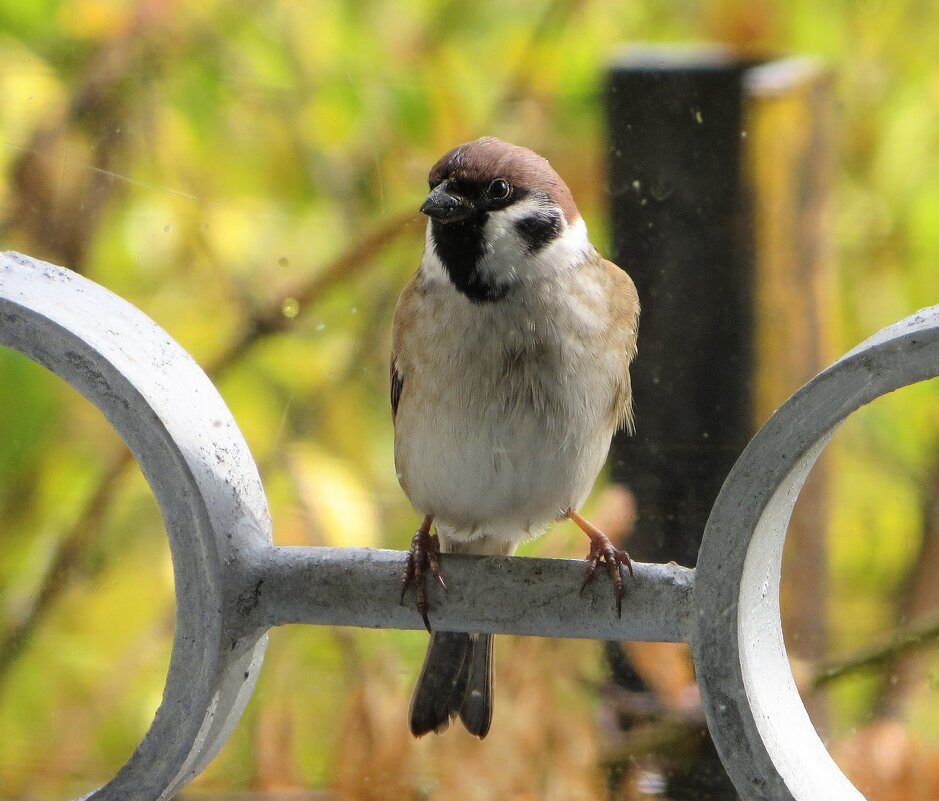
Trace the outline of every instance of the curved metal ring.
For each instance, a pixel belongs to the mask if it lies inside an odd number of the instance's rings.
[[[889,392],[939,375],[939,309],[936,305],[877,333],[816,377],[782,405],[749,444],[728,477],[709,517],[698,559],[695,589],[696,618],[691,645],[709,726],[722,759],[738,791],[746,799],[781,801],[838,801],[863,798],[833,762],[812,725],[793,680],[784,645],[779,603],[779,586],[783,546],[792,509],[810,469],[840,423],[861,406]]]
[[[68,382],[103,412],[134,454],[157,499],[169,537],[173,560],[177,602],[175,639],[163,699],[152,724],[132,756],[109,783],[83,797],[97,801],[155,801],[170,798],[208,763],[224,742],[250,697],[266,645],[266,637],[238,635],[234,622],[238,615],[237,589],[227,580],[229,565],[239,562],[244,552],[271,544],[271,521],[257,469],[228,409],[205,374],[179,345],[145,315],[104,288],[69,271],[19,254],[0,254],[0,343],[28,356]]]

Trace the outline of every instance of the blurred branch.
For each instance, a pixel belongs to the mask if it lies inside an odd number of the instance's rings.
[[[539,61],[536,57],[536,49],[564,30],[570,17],[589,3],[589,0],[554,0],[547,4],[536,24],[518,60],[503,92],[490,113],[490,120],[495,119],[527,92],[527,84]]]
[[[601,707],[600,726],[603,745],[600,760],[601,767],[610,770],[633,767],[642,758],[654,757],[663,767],[679,760],[686,760],[689,754],[698,753],[707,741],[706,726],[703,710],[698,700],[680,709],[669,705],[655,692],[627,690],[621,687],[607,685],[600,693]]]
[[[876,703],[875,716],[882,717],[896,712],[914,683],[915,655],[924,648],[934,645],[939,638],[939,587],[934,579],[939,566],[939,453],[934,458],[928,480],[924,482],[923,519],[923,532],[918,553],[911,562],[907,576],[900,584],[908,589],[897,613],[898,625],[903,620],[919,619],[918,624],[901,629],[887,641],[873,645],[837,663],[826,666],[817,671],[811,681],[811,688],[819,689],[836,680],[861,670],[879,668],[883,675],[883,685]]]
[[[706,741],[707,733],[706,725],[700,720],[694,720],[681,716],[669,715],[615,734],[615,744],[605,748],[601,756],[600,763],[605,769],[633,767],[638,757],[657,757],[669,763],[678,755],[685,757],[691,753],[696,753]]]
[[[922,533],[918,550],[900,584],[903,589],[896,616],[898,627],[910,621],[915,623],[939,615],[939,583],[935,580],[939,569],[939,440],[931,460],[931,468],[925,472],[926,479],[921,482]],[[905,650],[892,657],[884,670],[874,712],[879,718],[898,714],[910,691],[918,684],[918,658],[913,651]]]
[[[381,223],[311,277],[284,293],[265,310],[257,314],[206,370],[207,374],[216,377],[232,367],[246,355],[253,346],[268,336],[284,331],[292,322],[282,314],[283,301],[291,297],[299,302],[298,316],[304,314],[316,299],[339,283],[360,274],[381,253],[405,234],[421,230],[410,224],[417,218],[413,211],[396,215]],[[0,685],[11,665],[24,648],[48,612],[68,587],[74,574],[73,567],[79,563],[105,510],[116,492],[121,478],[134,462],[129,451],[124,450],[114,455],[77,519],[61,538],[31,605],[21,622],[0,638]]]
[[[844,660],[823,667],[817,671],[810,681],[811,688],[817,690],[838,679],[855,672],[870,668],[882,666],[892,661],[897,657],[932,645],[939,637],[939,615],[935,615],[919,625],[899,632],[889,640],[862,650]]]
[[[77,518],[58,544],[30,608],[22,620],[0,639],[0,684],[6,675],[11,664],[22,651],[39,623],[67,586],[74,575],[74,568],[78,563],[123,475],[133,461],[130,452],[126,450],[115,455],[101,476],[98,484]]]
[[[150,55],[150,31],[166,21],[168,15],[155,14],[151,0],[142,0],[131,14],[132,23],[117,35],[103,43],[79,72],[84,78],[72,93],[68,107],[60,117],[37,129],[28,143],[21,146],[12,145],[20,154],[9,169],[10,183],[15,201],[9,214],[0,224],[0,236],[15,228],[22,228],[33,242],[42,243],[47,249],[41,256],[81,272],[98,221],[107,203],[113,196],[115,175],[110,169],[124,138],[122,122],[128,115],[128,106],[141,100],[139,77],[152,74],[153,70],[140,68]],[[92,163],[87,165],[70,160],[68,134],[82,129],[86,130]],[[69,183],[62,179],[69,164],[86,167],[83,180]],[[139,82],[130,88],[130,76]]]
[[[223,373],[235,363],[262,338],[287,330],[308,309],[309,305],[338,283],[355,277],[381,253],[405,234],[416,231],[423,233],[423,229],[415,226],[418,215],[410,211],[392,216],[383,222],[311,277],[294,287],[283,292],[265,308],[256,312],[243,327],[241,332],[205,370],[213,378]],[[298,304],[298,315],[292,319],[283,314],[284,303],[290,299]]]

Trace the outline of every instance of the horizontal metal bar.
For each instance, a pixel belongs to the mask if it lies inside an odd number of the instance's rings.
[[[634,563],[634,576],[625,575],[626,591],[621,619],[616,614],[612,588],[602,565],[594,582],[580,595],[585,563],[576,560],[443,554],[440,559],[448,591],[444,592],[431,578],[428,582],[431,625],[436,629],[539,636],[681,642],[689,639],[694,570],[676,565]],[[399,603],[400,583],[406,556],[403,552],[360,548],[272,547],[255,550],[242,565],[245,572],[238,580],[241,587],[234,610],[238,628],[247,631],[293,623],[408,629],[423,629],[411,592]]]

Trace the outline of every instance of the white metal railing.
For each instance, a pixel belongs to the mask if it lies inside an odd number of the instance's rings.
[[[0,344],[21,352],[67,381],[100,409],[132,450],[160,505],[172,552],[177,600],[175,640],[162,703],[137,750],[109,783],[82,798],[97,801],[162,801],[174,795],[212,760],[237,722],[257,679],[270,626],[298,623],[417,629],[424,627],[415,609],[397,603],[404,554],[381,550],[273,546],[269,512],[257,469],[239,430],[213,385],[188,354],[144,314],[106,289],[67,270],[18,254],[0,254]],[[583,563],[569,560],[447,555],[448,594],[429,586],[436,626],[452,630],[584,638],[690,642],[710,732],[727,769],[743,799],[818,801],[862,798],[828,756],[811,723],[790,673],[778,610],[781,556],[790,514],[805,477],[834,430],[849,414],[882,394],[939,375],[939,309],[936,305],[877,333],[816,377],[789,399],[755,436],[730,473],[709,517],[696,569],[639,563],[627,588],[622,619],[617,618],[602,585],[578,594]]]

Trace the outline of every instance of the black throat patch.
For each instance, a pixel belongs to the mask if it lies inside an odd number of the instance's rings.
[[[496,284],[482,276],[477,267],[484,254],[483,229],[488,216],[485,212],[457,222],[445,223],[435,220],[431,223],[435,251],[442,263],[455,287],[470,300],[475,303],[493,302],[502,299],[508,293],[508,286]]]

